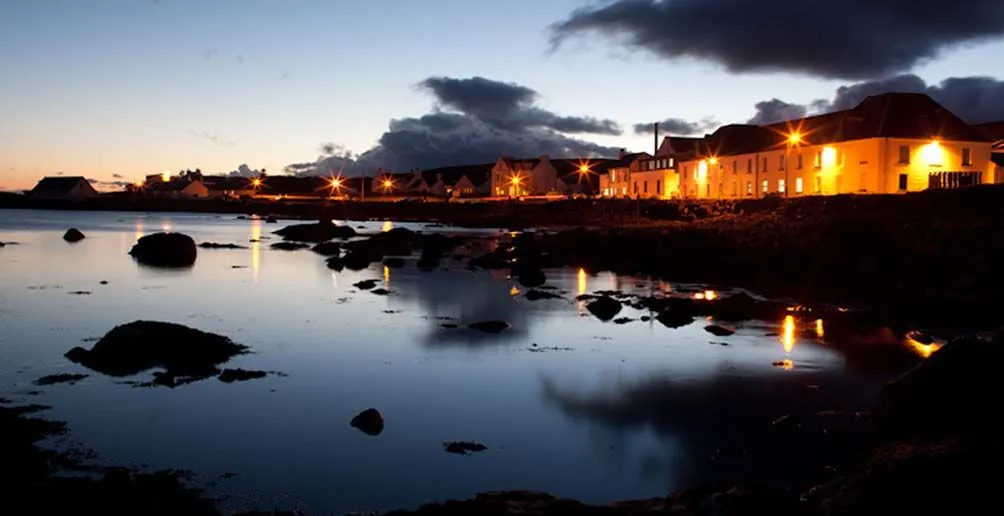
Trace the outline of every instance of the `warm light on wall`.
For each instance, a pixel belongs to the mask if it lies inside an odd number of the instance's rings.
[[[929,166],[941,166],[944,162],[945,150],[937,140],[934,140],[920,148],[919,156],[922,164]]]
[[[827,167],[834,166],[837,162],[837,152],[836,148],[832,147],[825,147],[822,151],[821,158],[823,167]]]
[[[708,160],[701,160],[697,168],[697,180],[703,180],[707,177],[708,169]]]

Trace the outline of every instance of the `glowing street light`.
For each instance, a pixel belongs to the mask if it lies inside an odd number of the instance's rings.
[[[789,134],[787,138],[788,143],[792,145],[799,145],[802,141],[802,135],[798,132],[794,132]]]
[[[382,184],[384,189],[387,190],[391,189],[393,185],[393,181],[389,179],[385,179]]]
[[[257,188],[261,186],[262,182],[260,178],[253,178],[251,182],[253,187]]]
[[[330,181],[332,189],[339,189],[341,186],[341,180],[337,178],[335,178]]]

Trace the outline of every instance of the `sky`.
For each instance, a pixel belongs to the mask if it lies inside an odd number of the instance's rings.
[[[725,123],[764,123],[852,106],[866,95],[888,91],[924,91],[971,123],[1004,119],[1004,3],[997,0],[955,0],[950,7],[908,0],[105,0],[4,0],[0,12],[0,189],[28,189],[43,175],[81,175],[107,188],[151,174],[199,168],[205,173],[325,174],[334,169],[356,173],[490,162],[501,156],[587,157],[616,155],[617,150],[653,151],[652,122],[676,134],[704,134]]]

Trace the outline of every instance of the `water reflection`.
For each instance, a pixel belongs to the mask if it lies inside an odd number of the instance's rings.
[[[144,227],[142,221],[137,220],[134,227],[134,240],[138,241],[140,238],[144,236]]]
[[[718,298],[718,292],[711,290],[704,290],[706,291],[696,293],[693,295],[694,299],[701,300],[707,300],[712,301]]]
[[[386,232],[390,231],[394,227],[392,222],[388,220],[383,222],[381,229],[382,232]]]
[[[922,358],[927,359],[935,352],[939,350],[942,346],[940,343],[934,342],[923,343],[915,338],[912,334],[908,334],[904,337],[904,341],[910,349]]]
[[[579,268],[577,274],[577,291],[578,295],[585,294],[588,290],[588,276],[586,270],[583,268]]]
[[[781,338],[785,353],[790,354],[793,350],[795,342],[795,331],[796,333],[795,319],[791,314],[785,317],[782,327]]]
[[[251,265],[253,281],[257,283],[259,278],[260,260],[260,250],[261,244],[260,242],[262,230],[261,225],[261,219],[256,218],[251,221],[251,232],[250,237],[251,249]]]
[[[390,268],[384,264],[383,269],[383,282],[385,288],[389,288],[390,284],[391,272]]]
[[[817,319],[815,323],[815,330],[817,338],[823,339],[825,334],[824,331],[824,325],[822,319]]]

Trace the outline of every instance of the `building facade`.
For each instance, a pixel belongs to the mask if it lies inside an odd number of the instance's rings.
[[[892,93],[868,97],[853,109],[765,126],[736,125],[724,126],[705,138],[695,150],[678,156],[679,190],[682,197],[720,199],[769,196],[829,195],[855,193],[902,193],[933,188],[956,188],[995,182],[995,168],[991,159],[992,141],[923,94]]]
[[[559,181],[558,172],[548,156],[544,155],[538,158],[527,159],[500,158],[495,164],[490,174],[491,184],[491,195],[495,197],[505,197],[516,198],[562,192],[565,185]]]
[[[53,177],[44,177],[30,192],[31,197],[38,199],[79,201],[99,196],[99,194],[87,180],[83,177],[77,176],[72,177],[57,176]]]

